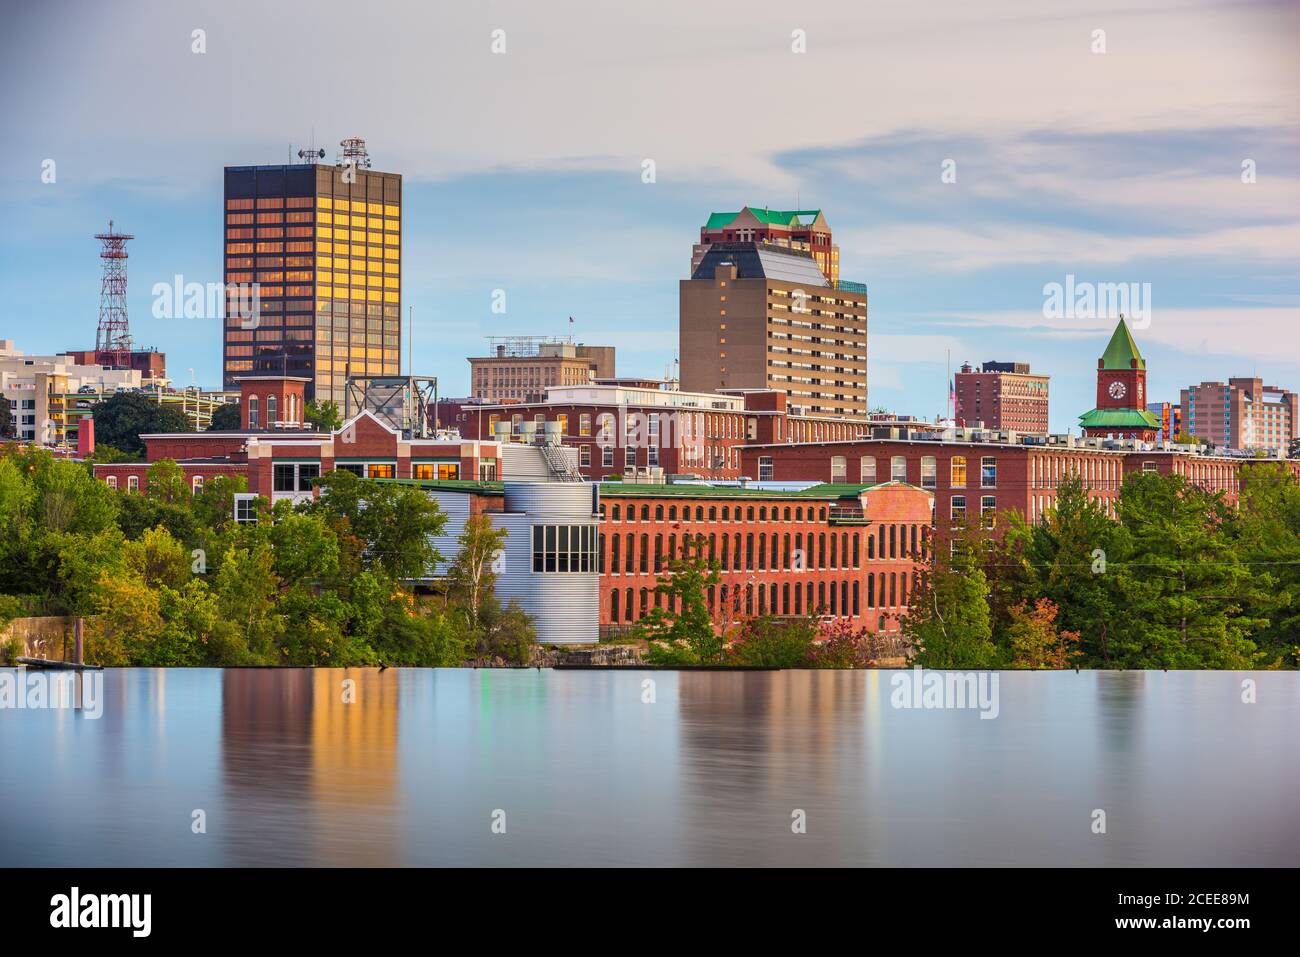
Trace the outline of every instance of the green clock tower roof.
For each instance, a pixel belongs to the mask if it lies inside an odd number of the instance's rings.
[[[1145,362],[1140,353],[1125,321],[1122,316],[1102,356],[1102,369],[1113,370],[1145,369]],[[1136,366],[1131,362],[1136,359]]]
[[[1085,428],[1134,429],[1138,430],[1149,429],[1160,430],[1161,424],[1152,413],[1146,410],[1128,409],[1094,409],[1080,416],[1080,425]]]

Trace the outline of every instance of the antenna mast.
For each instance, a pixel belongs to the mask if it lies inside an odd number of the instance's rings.
[[[100,257],[102,262],[101,295],[95,349],[97,363],[107,367],[129,368],[132,343],[129,331],[126,294],[127,288],[127,242],[135,236],[115,232],[110,219],[107,232],[94,235],[101,243]]]

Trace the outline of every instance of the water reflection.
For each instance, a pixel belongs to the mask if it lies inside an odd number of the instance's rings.
[[[890,705],[892,672],[699,673],[280,669],[107,671],[102,720],[70,712],[0,710],[0,806],[24,811],[0,817],[0,864],[133,865],[727,865],[1300,865],[1300,817],[1294,799],[1300,784],[1300,676],[1257,673],[1258,704],[1241,702],[1241,675],[1188,673],[1002,674],[999,718],[981,721],[976,710],[900,710]],[[1107,834],[1091,833],[1095,809],[1106,811]],[[205,835],[190,828],[195,808],[208,817]],[[505,834],[493,833],[494,814],[505,822]]]

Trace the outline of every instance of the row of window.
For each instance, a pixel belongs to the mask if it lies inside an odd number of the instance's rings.
[[[635,505],[630,503],[624,506],[616,502],[609,506],[610,520],[632,522],[639,520],[643,522],[664,520],[690,522],[693,514],[695,522],[709,521],[764,522],[800,522],[807,521],[826,522],[829,509],[825,506],[783,506],[751,505],[695,506],[685,505],[681,506],[657,504],[653,508],[648,504]]]
[[[912,576],[904,572],[883,572],[865,575],[865,581],[845,580],[836,582],[746,583],[730,587],[726,584],[708,587],[706,595],[709,614],[714,619],[728,619],[741,615],[827,615],[837,617],[860,617],[865,609],[897,609],[907,607],[914,584]],[[609,591],[610,619],[613,624],[634,622],[646,616],[652,607],[662,608],[671,613],[677,612],[677,596],[665,596],[646,586],[639,589],[615,587]],[[879,628],[885,629],[884,616],[879,619]]]
[[[682,534],[680,543],[676,534],[641,535],[612,533],[609,538],[609,563],[604,562],[606,536],[600,538],[601,559],[598,568],[606,574],[659,574],[672,558],[688,556],[691,542],[700,543],[702,553],[724,571],[775,571],[798,572],[861,567],[863,542],[866,560],[917,559],[923,555],[928,545],[928,527],[910,524],[881,524],[863,534],[855,532],[785,533],[747,533],[696,535]]]

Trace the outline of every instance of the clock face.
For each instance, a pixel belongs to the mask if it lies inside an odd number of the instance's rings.
[[[1121,399],[1126,395],[1127,389],[1123,382],[1119,381],[1115,381],[1110,384],[1108,391],[1109,395],[1115,399]]]

